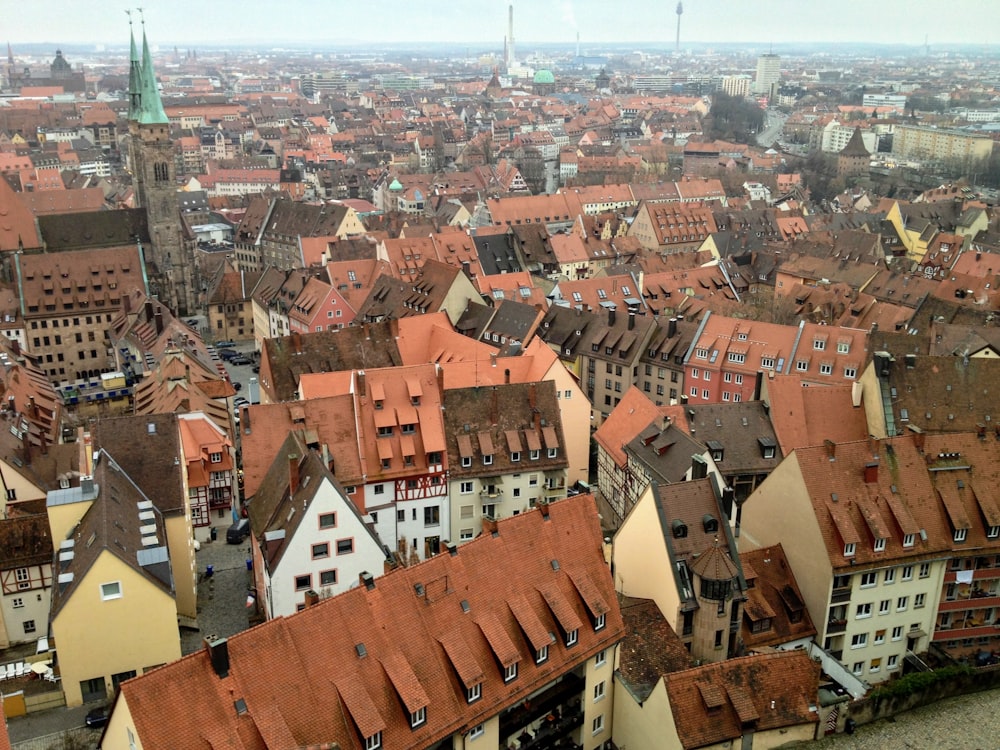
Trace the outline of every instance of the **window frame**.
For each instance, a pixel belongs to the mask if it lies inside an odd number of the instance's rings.
[[[113,581],[100,584],[99,589],[102,601],[108,601],[123,598],[122,582],[120,581]],[[106,587],[113,586],[118,590],[112,593],[106,593]]]

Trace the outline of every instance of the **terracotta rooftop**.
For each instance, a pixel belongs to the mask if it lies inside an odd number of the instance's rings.
[[[365,737],[380,731],[385,748],[431,747],[454,733],[465,732],[505,708],[514,706],[602,649],[611,648],[625,633],[611,579],[601,551],[601,531],[592,496],[583,495],[557,502],[546,508],[497,522],[496,531],[416,565],[396,570],[290,617],[275,619],[216,645],[216,671],[207,648],[123,684],[119,700],[126,702],[140,741],[147,750],[225,743],[234,748],[285,748],[337,743],[341,747],[358,747]],[[548,660],[535,664],[535,646],[522,623],[538,620],[546,633],[559,633],[569,618],[579,622],[578,643],[567,650],[554,635],[548,641]],[[506,685],[500,663],[517,659],[518,676]],[[587,579],[599,597],[585,602],[574,583]],[[480,677],[482,699],[467,703],[466,688]],[[426,723],[411,729],[410,711],[426,707]],[[605,626],[597,632],[593,627],[595,606],[604,610]],[[184,722],[163,722],[160,717],[165,709],[186,717]]]
[[[640,701],[645,701],[665,674],[688,669],[694,665],[694,660],[684,644],[664,617],[653,600],[624,597],[621,603],[621,610],[627,633],[619,648],[619,679],[623,681],[630,693]]]
[[[742,639],[747,648],[752,650],[775,646],[802,638],[811,638],[816,632],[792,570],[787,561],[782,546],[778,545],[741,553],[740,558],[748,586],[742,626]]]
[[[818,705],[818,684],[820,669],[804,651],[797,650],[763,655],[743,657],[664,675],[664,681],[677,733],[684,748],[698,748],[734,740],[744,735],[749,726],[758,732],[818,722],[818,712],[809,709]]]

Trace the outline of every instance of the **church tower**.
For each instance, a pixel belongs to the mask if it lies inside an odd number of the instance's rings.
[[[151,290],[180,317],[195,313],[196,277],[193,248],[183,237],[177,191],[174,146],[170,136],[170,126],[159,93],[143,21],[142,56],[140,61],[130,23],[129,124],[130,140],[130,160],[138,205],[145,209],[152,247],[144,249]]]

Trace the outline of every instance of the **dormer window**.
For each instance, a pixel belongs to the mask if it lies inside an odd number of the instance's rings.
[[[401,434],[415,434],[415,424],[411,423],[409,424],[405,424],[401,425]]]
[[[915,542],[915,535],[911,533],[904,535],[903,542],[903,548],[913,547]],[[995,527],[999,529],[1000,527]]]
[[[422,707],[410,713],[410,722],[411,728],[416,728],[426,723],[426,707]]]
[[[382,437],[383,436],[392,436],[393,432],[393,426],[380,426],[378,429],[378,436]]]
[[[814,350],[825,350],[825,339],[814,339]]]
[[[467,703],[473,703],[479,700],[482,694],[482,683],[477,683],[467,688]]]
[[[221,463],[222,459],[222,452],[210,453],[210,462],[214,464],[215,463]]]
[[[594,623],[594,630],[599,631],[603,629],[606,625],[606,614],[602,613],[595,618]]]
[[[509,683],[517,677],[518,671],[518,665],[516,662],[505,668],[504,673],[504,682]]]
[[[375,400],[374,401],[374,409],[379,410],[383,409],[384,405],[384,401],[379,399]]]
[[[741,364],[745,362],[745,354],[734,352],[730,352],[727,358],[729,362],[734,363]]]
[[[548,645],[544,645],[538,649],[535,653],[535,664],[541,664],[547,661],[548,657]]]
[[[955,543],[965,542],[967,535],[967,529],[961,528],[954,531],[953,539]]]
[[[854,542],[850,543],[845,543],[844,548],[844,557],[851,557],[855,556],[856,550],[856,546]]]
[[[540,450],[530,450],[529,455],[530,460],[538,460],[540,456]]]
[[[881,552],[885,551],[886,547],[886,538],[877,538],[874,543],[874,552]]]
[[[558,454],[558,448],[549,448],[547,452],[547,457],[551,459],[557,458]]]
[[[375,733],[375,734],[365,738],[365,750],[381,750],[382,746],[382,735],[380,731]]]
[[[467,468],[471,467],[472,463],[472,457],[468,456],[461,456],[461,465],[463,468]]]
[[[520,452],[516,451],[515,451],[510,454],[511,458],[511,462],[515,463],[520,461],[521,460],[521,456]]]
[[[574,629],[567,632],[565,636],[565,643],[566,647],[570,647],[574,645],[578,642],[578,630]]]
[[[997,538],[1000,534],[1000,526],[988,526],[987,537],[990,538]]]
[[[699,359],[708,359],[708,349],[697,348],[696,351],[696,357]]]
[[[491,454],[486,454],[484,455],[483,456],[483,465],[492,465],[493,461],[493,455]]]

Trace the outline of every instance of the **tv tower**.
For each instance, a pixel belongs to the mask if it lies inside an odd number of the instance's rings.
[[[676,8],[677,21],[676,40],[676,53],[679,54],[680,52],[680,35],[681,17],[683,13],[683,3],[679,1]]]

